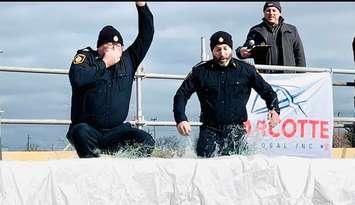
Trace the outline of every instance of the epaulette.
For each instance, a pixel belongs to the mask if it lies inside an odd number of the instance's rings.
[[[77,51],[88,52],[92,51],[94,50],[90,47],[85,47],[87,48],[80,49]]]
[[[231,63],[234,68],[237,68],[237,59],[233,58],[232,58],[230,63]]]
[[[200,62],[193,66],[191,71],[187,74],[184,80],[185,80],[192,75],[193,70],[197,71],[195,70],[201,68],[201,66],[207,63],[207,61],[200,61]]]
[[[202,65],[206,64],[208,61],[200,61],[200,62],[193,66],[192,69],[195,69],[201,66]]]

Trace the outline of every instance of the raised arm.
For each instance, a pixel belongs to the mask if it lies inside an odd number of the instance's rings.
[[[154,31],[154,27],[153,16],[151,12],[148,7],[146,2],[136,2],[136,5],[138,13],[138,34],[135,40],[131,46],[127,49],[132,59],[133,64],[135,71],[144,58],[150,46],[153,39]]]
[[[250,51],[247,47],[249,44],[250,40],[254,40],[254,35],[252,35],[251,28],[248,33],[247,38],[244,44],[242,45],[244,46],[239,46],[236,50],[236,54],[239,59],[243,59],[251,57],[251,55]]]

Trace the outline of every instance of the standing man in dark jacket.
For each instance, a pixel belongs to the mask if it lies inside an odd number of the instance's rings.
[[[244,127],[243,122],[247,121],[247,114],[246,105],[253,87],[263,100],[264,99],[269,110],[269,125],[274,128],[279,122],[279,111],[277,95],[272,88],[256,71],[254,66],[236,59],[232,58],[232,50],[233,44],[231,35],[223,31],[218,31],[211,36],[210,41],[210,46],[213,55],[213,59],[194,66],[174,96],[174,103],[173,107],[174,117],[177,124],[177,129],[181,135],[186,136],[192,131],[185,112],[185,108],[188,100],[195,91],[200,102],[201,110],[200,120],[203,124],[200,128],[199,137],[196,150],[199,157],[210,157],[224,155],[241,154],[247,148],[245,136],[246,132]]]
[[[153,150],[155,143],[151,135],[142,130],[133,127],[128,123],[124,123],[128,113],[130,99],[131,95],[132,85],[135,73],[139,65],[145,56],[152,42],[154,31],[153,16],[145,2],[136,2],[136,7],[138,11],[138,18],[139,30],[138,35],[134,42],[125,50],[123,50],[123,40],[118,30],[111,26],[106,26],[100,31],[97,43],[97,51],[88,47],[84,49],[78,50],[71,65],[69,73],[69,77],[72,88],[71,124],[68,131],[67,136],[68,140],[73,144],[80,158],[98,157],[101,150],[109,152],[115,151],[122,147],[129,146],[133,146],[137,147],[139,156],[149,156]]]
[[[239,59],[253,58],[255,64],[276,65],[295,66],[306,67],[306,63],[304,51],[301,39],[295,26],[290,24],[284,23],[284,19],[281,15],[281,6],[279,2],[266,2],[263,8],[264,15],[263,22],[255,26],[250,29],[245,42],[243,46],[236,49],[236,53]],[[251,48],[257,45],[271,45],[269,49],[253,54],[252,55]],[[259,70],[260,72],[275,73],[279,73],[284,71]]]

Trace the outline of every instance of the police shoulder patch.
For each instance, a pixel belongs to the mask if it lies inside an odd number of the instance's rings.
[[[74,58],[73,63],[75,64],[79,64],[83,63],[86,57],[84,54],[77,54]]]

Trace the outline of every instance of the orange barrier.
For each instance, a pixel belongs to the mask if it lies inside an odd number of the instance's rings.
[[[33,151],[29,152],[25,151],[8,151],[2,153],[3,157],[3,160],[54,160],[65,159],[78,158],[78,157],[75,151]],[[332,151],[332,158],[355,158],[355,148],[333,148]]]
[[[63,159],[78,158],[78,157],[75,151],[33,151],[27,152],[29,151],[6,151],[8,152],[3,152],[2,155],[3,160],[56,160]]]
[[[332,158],[355,158],[355,148],[333,148],[332,151]]]

